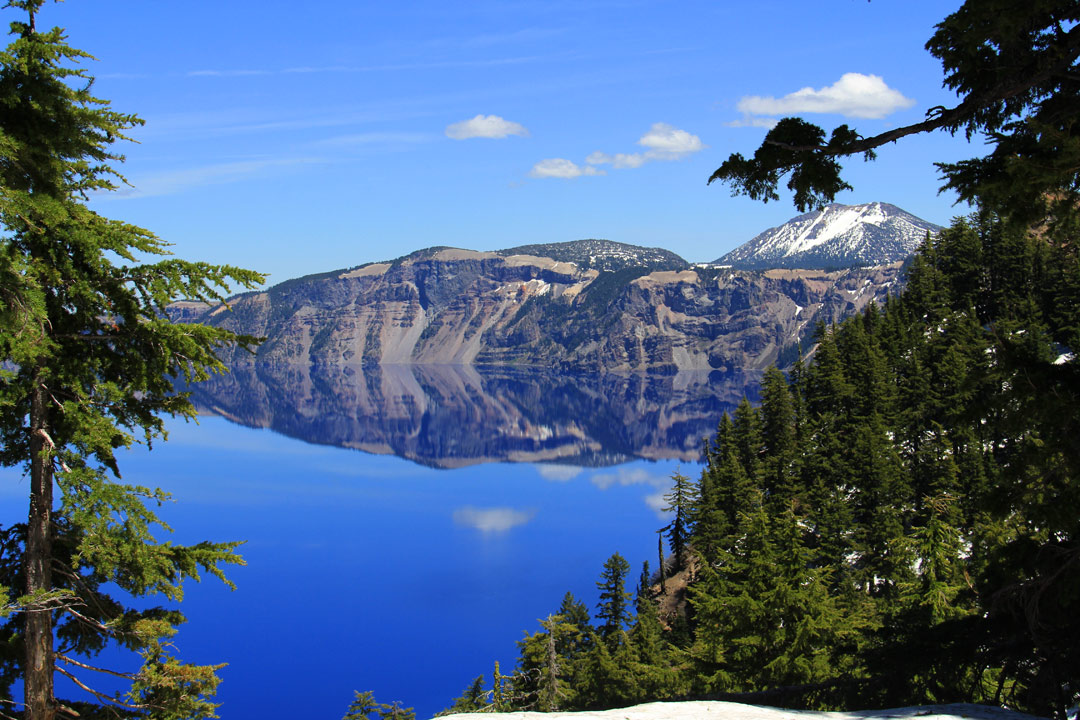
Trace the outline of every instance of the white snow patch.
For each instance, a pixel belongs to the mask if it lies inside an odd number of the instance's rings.
[[[1054,365],[1063,365],[1071,362],[1075,359],[1075,355],[1071,352],[1067,352],[1057,357],[1053,362]]]
[[[716,701],[688,701],[684,702],[654,702],[626,708],[598,711],[541,713],[536,712],[488,713],[467,713],[445,716],[459,720],[596,720],[852,720],[919,718],[924,720],[1034,720],[1034,716],[985,705],[964,704],[935,705],[869,711],[827,712],[790,710]]]

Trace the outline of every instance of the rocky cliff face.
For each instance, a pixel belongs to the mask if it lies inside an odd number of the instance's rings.
[[[900,264],[829,272],[806,270],[743,271],[711,268],[652,271],[643,266],[604,271],[550,258],[441,248],[417,252],[396,261],[287,281],[266,291],[238,296],[227,307],[177,308],[177,315],[268,338],[258,349],[258,359],[277,362],[326,363],[514,364],[584,370],[651,371],[754,369],[789,360],[797,342],[809,338],[817,321],[834,322],[897,290]]]

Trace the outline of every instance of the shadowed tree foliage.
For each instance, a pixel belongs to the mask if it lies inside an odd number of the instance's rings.
[[[600,636],[610,646],[618,645],[630,616],[629,611],[630,594],[625,590],[625,582],[630,568],[629,564],[617,551],[605,563],[597,587],[600,592],[596,616],[601,623],[599,627]]]
[[[164,437],[163,415],[194,415],[186,397],[173,392],[173,378],[197,381],[223,369],[214,352],[224,344],[253,342],[210,327],[169,323],[165,306],[177,299],[221,301],[231,282],[250,287],[263,280],[255,272],[168,258],[149,263],[141,259],[169,255],[166,243],[145,229],[99,216],[84,205],[89,194],[113,190],[124,180],[112,167],[123,159],[111,147],[141,120],[115,110],[91,93],[92,79],[78,64],[90,56],[67,45],[61,29],[40,31],[34,22],[44,0],[12,0],[5,5],[19,14],[11,25],[12,43],[0,53],[0,352],[0,465],[23,467],[30,479],[28,523],[5,530],[0,582],[16,600],[4,610],[16,612],[4,629],[4,695],[16,677],[23,681],[26,719],[48,720],[62,711],[93,718],[106,705],[114,715],[165,718],[210,717],[215,706],[207,699],[217,685],[216,666],[187,666],[172,656],[169,641],[183,615],[164,608],[133,609],[124,605],[126,596],[158,595],[172,601],[181,600],[183,582],[207,572],[224,580],[222,565],[241,562],[232,542],[181,546],[155,540],[152,529],[165,529],[150,508],[169,499],[163,491],[121,483],[116,450]],[[126,675],[128,689],[115,694],[99,692],[87,675],[100,669],[91,660],[109,643],[140,654],[143,667]],[[55,698],[53,677],[59,672],[85,691],[81,700],[62,701]]]
[[[1080,697],[1080,622],[1074,608],[1080,593],[1080,417],[1080,374],[1075,349],[1080,341],[1080,243],[1052,241],[986,214],[960,222],[925,243],[912,263],[906,294],[821,332],[813,363],[788,379],[769,371],[760,408],[743,402],[707,444],[687,546],[697,569],[687,591],[691,610],[660,619],[643,571],[628,639],[620,590],[628,567],[613,556],[604,567],[599,615],[608,631],[579,654],[560,689],[572,698],[562,709],[582,709],[721,692],[726,699],[752,699],[739,693],[771,692],[786,705],[823,709],[982,701],[1059,719]]]
[[[1073,0],[1044,0],[1022,3],[1001,0],[969,0],[937,26],[925,48],[942,62],[945,87],[956,92],[960,100],[955,106],[928,108],[924,121],[867,138],[843,124],[829,134],[818,126],[797,118],[780,119],[751,159],[734,153],[708,178],[729,184],[733,193],[764,201],[778,200],[777,187],[784,176],[800,211],[822,207],[851,186],[842,179],[840,159],[856,155],[873,160],[875,149],[913,134],[940,130],[985,139],[992,149],[987,155],[955,163],[938,163],[946,184],[963,200],[992,207],[1026,224],[1075,215],[1080,191],[1077,179],[1080,163],[1080,6]]]

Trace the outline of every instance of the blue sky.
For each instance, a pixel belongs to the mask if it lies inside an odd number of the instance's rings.
[[[867,135],[921,120],[928,107],[955,104],[955,95],[941,88],[941,65],[923,49],[934,28],[959,2],[860,0],[729,2],[371,2],[332,0],[312,4],[269,0],[150,2],[143,0],[70,0],[45,7],[38,25],[67,27],[70,44],[95,54],[96,93],[147,121],[127,147],[124,173],[134,187],[91,201],[97,212],[145,226],[172,243],[181,257],[255,268],[270,273],[272,281],[399,256],[433,244],[482,249],[594,237],[671,249],[691,261],[708,261],[797,214],[786,195],[780,203],[760,204],[705,181],[731,152],[752,153],[771,119],[797,114],[829,128],[846,121]],[[884,200],[939,224],[964,211],[943,194],[933,162],[981,155],[981,144],[938,133],[883,148],[876,162],[848,161],[848,179],[856,188],[837,199],[845,204]]]

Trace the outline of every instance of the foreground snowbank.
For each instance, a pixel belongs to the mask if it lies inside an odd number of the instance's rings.
[[[983,705],[965,704],[934,705],[870,711],[840,712],[824,712],[789,710],[717,701],[658,702],[617,709],[601,711],[543,713],[535,712],[489,713],[467,713],[445,716],[454,720],[716,720],[845,720],[917,718],[921,720],[1028,720],[1034,716]]]

